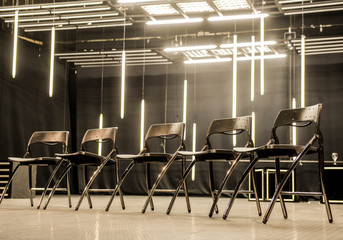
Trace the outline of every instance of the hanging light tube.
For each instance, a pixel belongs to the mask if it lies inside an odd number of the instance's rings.
[[[251,137],[252,135],[252,140],[255,146],[256,146],[256,143],[255,140],[256,142],[255,135],[256,137],[255,132],[256,127],[255,129],[256,121],[255,112],[252,112],[252,130]]]
[[[305,107],[305,37],[306,39],[305,35],[301,35],[301,107]]]
[[[200,50],[204,50],[217,48],[217,46],[212,44],[213,45],[207,45],[191,46],[175,47],[169,48],[165,48],[164,51],[167,52],[180,52],[185,51]]]
[[[224,62],[228,62],[233,60],[230,58],[211,58],[209,59],[203,59],[187,60],[183,62],[186,64],[190,64],[207,63],[211,63]]]
[[[297,143],[297,138],[296,127],[292,127],[292,145],[296,145]],[[292,109],[295,109],[296,107],[296,100],[294,97],[292,100]]]
[[[99,129],[102,129],[103,127],[103,114],[101,113],[99,117]],[[98,147],[98,155],[101,156],[102,154],[102,142],[103,141],[99,140]]]
[[[293,11],[285,12],[284,15],[292,15],[303,14],[314,13],[327,12],[338,11],[342,11],[343,9],[342,7],[335,7],[333,8],[316,8],[312,10],[307,10]]]
[[[317,55],[328,54],[332,54],[343,53],[343,51],[320,51],[322,52],[317,52],[307,53],[304,55]]]
[[[55,44],[55,29],[56,28],[52,27],[51,32],[51,45],[50,62],[50,73],[49,90],[49,97],[52,97],[53,93],[53,89],[54,71],[54,62]]]
[[[193,134],[192,138],[193,136],[192,143],[192,151],[195,152],[196,150],[196,123],[193,123]],[[192,168],[191,177],[193,182],[195,179],[195,164]],[[193,159],[194,161],[194,156],[192,157]]]
[[[144,128],[145,112],[145,101],[143,98],[141,101],[141,114],[140,131],[140,150],[142,150],[144,146]]]
[[[327,1],[323,2],[308,4],[304,4],[306,5],[301,4],[295,5],[285,6],[280,9],[284,10],[298,9],[309,8],[322,7],[331,6],[342,5],[343,3],[343,1],[336,1],[332,2],[330,1]]]
[[[254,87],[255,81],[255,36],[252,36],[251,39],[252,46],[251,49],[251,100],[253,103],[254,99],[254,93],[255,85]]]
[[[125,77],[126,71],[125,67],[126,63],[125,51],[122,52],[122,57],[121,80],[121,119],[125,118],[124,117],[124,109],[125,93]]]
[[[237,35],[234,35],[233,38],[234,45],[233,52],[233,89],[232,110],[232,118],[234,118],[236,117],[237,107]],[[233,146],[236,146],[236,135],[233,135]]]
[[[187,116],[187,87],[188,83],[187,85],[187,80],[184,80],[184,87],[183,102],[183,122],[186,126]],[[185,129],[184,136],[184,141],[186,138],[186,131]]]
[[[147,21],[146,24],[149,25],[157,25],[174,24],[191,23],[203,22],[203,18],[185,18],[183,19],[175,19],[163,20],[159,20]]]
[[[14,27],[13,44],[13,53],[12,74],[12,78],[15,78],[16,74],[17,55],[18,39],[18,11],[15,11],[15,22]]]
[[[274,41],[266,41],[262,42],[253,42],[255,43],[249,42],[241,43],[237,43],[237,47],[250,47],[254,45],[255,46],[263,46],[261,45],[266,46],[274,45],[278,42]],[[223,48],[233,48],[234,46],[234,44],[221,44],[220,47]]]
[[[284,58],[288,55],[284,54],[271,54],[269,55],[264,55],[263,59],[265,60],[268,59],[275,59]],[[246,56],[242,57],[238,57],[237,59],[238,61],[242,61],[251,60],[251,57],[249,56]],[[261,60],[261,56],[257,56],[255,55],[254,59],[257,60]]]
[[[210,17],[206,20],[211,21],[221,21],[236,20],[253,19],[262,18],[260,19],[270,16],[267,14],[245,14],[243,15],[236,15],[226,16]]]
[[[260,94],[263,95],[264,95],[265,86],[264,71],[264,29],[264,20],[263,16],[260,20],[260,34],[261,50],[260,54],[261,58],[260,63]]]

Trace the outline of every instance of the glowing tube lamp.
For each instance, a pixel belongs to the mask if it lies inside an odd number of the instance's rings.
[[[261,55],[260,66],[260,94],[263,95],[264,95],[265,82],[264,75],[264,29],[264,20],[263,16],[260,20],[260,34],[261,50],[260,57]]]
[[[15,78],[16,74],[17,55],[17,51],[18,37],[18,11],[15,11],[14,33],[13,40],[13,56],[12,73],[12,78]]]
[[[102,129],[103,127],[103,114],[101,113],[99,117],[99,129]],[[102,154],[102,142],[103,141],[99,140],[98,147],[98,155],[101,156]]]
[[[192,147],[192,151],[195,152],[196,150],[196,123],[193,123],[193,136]],[[196,180],[195,179],[195,164],[192,168],[191,177],[192,181]],[[192,157],[193,159],[194,161],[194,156]]]
[[[125,73],[126,67],[126,60],[125,51],[123,51],[122,54],[122,60],[121,77],[121,119],[125,118],[124,117],[124,109],[125,93],[125,77],[126,71]]]
[[[144,127],[145,111],[145,101],[146,100],[142,99],[141,104],[141,114],[140,131],[140,150],[142,150],[144,146]]]
[[[305,35],[302,35],[301,38],[301,107],[305,107],[305,37],[306,39]]]
[[[53,93],[53,89],[54,71],[54,63],[55,45],[55,27],[52,27],[51,32],[51,46],[50,63],[50,72],[49,89],[49,97],[52,97]]]
[[[254,99],[254,91],[255,85],[254,87],[255,81],[255,36],[252,36],[251,39],[252,46],[251,49],[251,100],[253,103]]]
[[[187,85],[187,80],[184,80],[184,88],[183,103],[183,121],[185,124],[186,126],[187,116],[187,87],[188,83]],[[184,133],[184,139],[186,139],[186,130]]]
[[[234,45],[233,52],[233,86],[232,111],[232,118],[235,118],[237,110],[236,111],[237,105],[237,35],[234,35],[233,38]],[[233,135],[233,146],[236,146],[236,135]]]

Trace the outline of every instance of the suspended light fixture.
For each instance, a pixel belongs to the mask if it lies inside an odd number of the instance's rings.
[[[234,35],[233,38],[234,45],[233,52],[233,91],[232,108],[232,118],[234,118],[236,117],[237,107],[237,35]],[[236,146],[236,135],[233,135],[233,146]]]
[[[260,63],[260,94],[263,95],[264,95],[265,88],[264,69],[264,29],[264,18],[263,16],[260,20],[260,35],[261,49],[260,54],[261,58]]]
[[[15,11],[15,19],[13,41],[13,53],[12,74],[12,78],[15,78],[16,74],[17,55],[18,37],[18,11]]]
[[[125,46],[126,28],[124,24],[123,31],[123,47],[122,56],[122,60],[121,65],[122,63],[121,70],[121,119],[125,118],[124,117],[125,99],[125,83],[126,65]],[[124,23],[125,25],[126,17],[126,13],[124,10]]]
[[[185,18],[181,19],[177,19],[159,20],[147,21],[146,24],[149,25],[157,25],[174,24],[192,23],[202,22],[203,20],[203,18]]]
[[[193,137],[192,142],[192,151],[195,152],[196,150],[196,123],[193,123],[193,134],[192,139]],[[192,169],[192,175],[191,177],[193,182],[195,179],[195,164]],[[194,161],[194,156],[192,157],[193,159]]]
[[[305,35],[301,35],[301,107],[305,107],[305,37],[306,39]]]
[[[144,146],[144,131],[145,109],[145,101],[143,98],[141,101],[141,114],[140,131],[140,150],[142,150]]]
[[[217,48],[217,46],[212,44],[211,45],[207,45],[191,46],[185,46],[179,47],[165,48],[164,51],[167,52],[181,52],[185,51],[200,50],[204,50]]]
[[[186,126],[187,116],[187,87],[188,83],[187,85],[187,80],[184,80],[184,87],[183,102],[183,122]],[[186,138],[186,131],[185,129],[184,136],[184,141]]]
[[[230,58],[208,58],[206,59],[185,60],[184,63],[187,64],[191,64],[206,63],[210,63],[227,62],[232,61],[232,59]]]
[[[103,114],[101,113],[99,117],[99,129],[102,129],[103,127]],[[99,140],[98,147],[98,155],[101,156],[102,154],[102,142],[103,141]]]
[[[261,19],[270,16],[267,14],[246,14],[242,15],[238,15],[224,16],[210,17],[206,20],[211,21],[223,21],[242,20],[246,19],[246,20],[250,19],[254,19],[261,18]]]
[[[50,62],[50,73],[49,90],[49,97],[52,97],[53,93],[53,89],[54,73],[54,63],[55,45],[55,27],[52,27],[51,32],[51,45]]]
[[[292,144],[295,145],[297,144],[297,138],[296,127],[292,127]],[[292,109],[295,109],[296,107],[296,100],[294,97],[292,100]]]
[[[255,129],[256,121],[255,112],[252,112],[252,127],[251,132],[252,130],[251,136],[252,134],[252,140],[254,144],[255,146],[256,144],[255,140],[256,142],[255,135],[256,137],[255,133]]]
[[[253,103],[254,99],[254,91],[255,85],[254,87],[255,81],[255,36],[252,36],[251,39],[252,46],[251,47],[251,100]]]

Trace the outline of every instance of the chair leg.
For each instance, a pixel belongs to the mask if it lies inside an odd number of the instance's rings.
[[[324,171],[324,158],[323,149],[320,149],[318,153],[319,162],[319,166],[320,182],[322,192],[323,196],[323,200],[325,204],[326,210],[328,216],[328,220],[331,224],[333,222],[333,218],[329,202],[327,196],[325,186],[325,181],[324,183],[325,178]]]
[[[256,184],[256,180],[255,167],[254,167],[251,172],[252,174],[252,182],[254,194],[255,195],[257,208],[258,214],[260,216],[262,215],[262,211],[261,208],[258,194]]]
[[[188,213],[191,213],[191,208],[189,196],[187,184],[186,179],[183,181],[183,185],[185,196],[186,202]],[[182,160],[182,174],[184,174],[186,169],[186,157],[183,157]]]
[[[227,206],[223,215],[223,219],[226,219],[231,209],[236,198],[238,194],[238,193],[247,177],[258,161],[258,157],[255,157],[250,163],[247,168],[244,172],[235,189],[233,195],[232,195],[228,205]]]
[[[96,172],[95,170],[92,176],[85,187],[83,191],[75,208],[76,212],[78,210],[80,206],[85,195],[88,193],[91,186],[95,179],[101,171],[106,164],[108,162],[109,158],[105,160],[101,165],[97,167]]]
[[[12,173],[1,195],[0,201],[0,205],[2,201],[12,181],[19,168],[20,164],[18,164]]]
[[[174,154],[174,155],[167,163],[163,168],[163,169],[158,176],[152,188],[151,189],[146,201],[143,207],[142,212],[143,213],[145,213],[147,207],[152,198],[153,195],[156,189],[162,178],[171,165],[174,161],[176,157],[176,154]]]
[[[310,147],[313,145],[317,138],[318,137],[314,136],[305,147],[302,152],[298,155],[289,168],[286,173],[286,174],[282,180],[278,185],[276,188],[272,199],[265,214],[262,222],[265,224],[266,224],[269,218],[277,199],[277,198],[280,194],[286,182],[290,176],[292,172],[299,163],[301,159],[305,156]]]
[[[58,178],[54,186],[50,192],[50,193],[46,202],[43,208],[45,211],[51,199],[54,194],[55,190],[56,192],[56,188],[57,188],[64,177],[70,170],[72,166],[71,162],[70,164],[69,162],[66,168],[65,168]]]
[[[147,163],[145,164],[146,168],[146,189],[148,196],[150,195],[151,183],[151,167],[150,163]],[[154,211],[154,206],[152,198],[150,200],[150,206],[152,211]]]
[[[110,199],[106,207],[105,211],[108,211],[112,203],[115,196],[119,190],[121,186],[128,174],[132,169],[134,166],[135,162],[133,161],[132,161],[125,170],[122,175],[120,179],[117,183]]]
[[[84,185],[86,188],[87,180],[87,167],[85,164],[83,167],[83,177]],[[88,193],[88,189],[86,193],[87,197],[88,203],[90,209],[92,209],[92,203],[89,192]]]
[[[33,198],[32,183],[32,166],[30,165],[28,165],[28,174],[29,186],[29,190],[30,202],[32,208],[34,204],[33,202]]]
[[[72,208],[71,196],[70,187],[70,171],[68,171],[67,174],[66,184],[67,186],[67,192],[68,198],[69,208]]]
[[[236,167],[240,159],[242,158],[243,154],[240,154],[232,164],[228,171],[227,172],[225,176],[218,189],[217,195],[215,197],[213,202],[209,213],[209,217],[212,217],[220,197],[221,197],[222,192],[226,184],[232,173]]]
[[[281,180],[280,159],[278,158],[277,158],[275,160],[276,171],[275,176],[275,189],[280,182]],[[285,220],[286,218],[287,220],[288,216],[286,208],[282,194],[279,194],[280,204],[283,214]]]
[[[41,197],[37,207],[37,209],[39,209],[44,198],[47,192],[52,180],[56,174],[58,170],[64,161],[62,159],[55,168],[50,176],[44,189],[41,195]]]
[[[196,159],[194,159],[187,168],[182,177],[180,181],[179,182],[178,186],[175,191],[168,208],[166,213],[169,215],[171,211],[177,196],[178,196],[178,194],[181,189],[181,188],[187,177],[191,171],[196,162]]]
[[[213,163],[214,162],[210,161],[208,167],[209,165],[209,187],[211,196],[213,201],[215,201],[215,195],[213,191],[214,191],[214,185],[213,168]],[[215,206],[215,211],[217,215],[219,211],[217,204]]]
[[[115,173],[116,183],[120,182],[119,181],[119,163],[117,158],[115,158]],[[121,187],[119,190],[119,194],[121,203],[122,209],[125,210],[125,204],[122,189],[121,191]]]

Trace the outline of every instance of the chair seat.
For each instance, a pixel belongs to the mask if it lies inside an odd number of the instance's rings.
[[[69,160],[72,164],[77,165],[99,165],[107,158],[97,154],[85,151],[77,151],[79,152],[64,154],[56,154],[56,156]],[[107,164],[114,164],[114,160],[112,159],[110,159]]]
[[[57,157],[44,157],[28,158],[12,157],[8,157],[9,162],[10,161],[19,163],[23,165],[27,165],[34,164],[39,165],[37,164],[48,165],[56,165],[57,162],[61,160],[61,158]]]
[[[134,155],[128,154],[118,154],[117,157],[119,159],[131,159],[135,161],[136,163],[155,162],[167,162],[172,158],[173,154],[167,153],[155,153],[151,152],[153,153],[146,153]]]
[[[259,147],[249,148],[234,148],[234,151],[238,153],[249,153],[256,152],[259,158],[263,158],[288,157],[293,157],[298,155],[304,150],[305,146],[301,145],[279,144],[272,144],[268,145],[264,145]],[[308,150],[307,154],[310,154],[318,152],[318,148],[316,147],[310,147],[309,152]]]
[[[177,153],[181,156],[187,156],[185,157],[195,156],[198,161],[215,160],[232,160],[236,158],[237,154],[232,151],[233,150],[225,149],[208,149],[208,150],[192,152],[193,151],[180,151]]]

